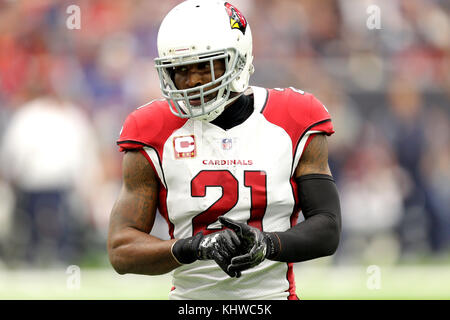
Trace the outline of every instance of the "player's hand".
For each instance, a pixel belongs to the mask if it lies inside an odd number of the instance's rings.
[[[240,277],[240,271],[235,271],[229,270],[228,267],[231,263],[231,259],[238,254],[238,249],[241,243],[239,238],[232,230],[226,229],[225,230],[213,233],[203,237],[199,245],[198,252],[198,256],[200,260],[211,259],[215,261],[222,269],[225,272],[231,277]]]
[[[241,241],[240,249],[242,254],[231,259],[231,263],[228,267],[228,272],[239,272],[256,266],[266,259],[267,254],[270,250],[270,240],[267,234],[254,227],[252,227],[244,223],[241,223],[225,217],[219,217],[219,220],[222,225],[234,231]]]
[[[222,231],[217,232],[204,236],[202,232],[199,233],[192,237],[176,241],[172,248],[172,252],[175,258],[181,263],[191,263],[197,260],[214,260],[221,268],[225,272],[231,277],[240,277],[240,271],[229,271],[227,267],[231,264],[231,259],[238,254],[238,249],[240,245],[240,240],[232,230],[227,229]]]

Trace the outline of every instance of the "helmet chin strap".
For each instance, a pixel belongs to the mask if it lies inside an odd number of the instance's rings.
[[[214,120],[230,105],[236,100],[240,97],[241,97],[245,90],[234,97],[228,100],[224,105],[219,107],[208,113],[201,116],[195,117],[191,119],[199,120],[207,122],[210,122]]]

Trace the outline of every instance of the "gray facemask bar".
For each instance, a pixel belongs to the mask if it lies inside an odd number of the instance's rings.
[[[245,65],[245,58],[238,54],[236,48],[228,48],[230,49],[218,50],[201,54],[189,55],[185,55],[173,58],[155,58],[155,64],[160,80],[160,84],[163,97],[167,99],[172,113],[182,118],[188,118],[197,117],[211,112],[221,106],[219,105],[207,112],[206,108],[212,105],[220,98],[219,93],[226,102],[230,94],[229,84],[239,76]],[[177,89],[170,76],[169,70],[172,68],[187,65],[209,61],[210,64],[211,76],[212,81],[206,84],[192,88],[183,90]],[[220,59],[225,59],[225,71],[223,75],[216,79],[213,66],[213,61]],[[217,97],[205,103],[204,97],[217,92]],[[202,103],[198,106],[194,106],[190,104],[189,99],[199,99]],[[229,51],[234,52],[233,61],[228,62],[229,56]],[[205,91],[206,88],[213,86],[220,83],[220,86]],[[179,101],[185,105],[186,112],[180,107]],[[237,72],[234,72],[237,66]],[[223,89],[222,93],[218,92]]]

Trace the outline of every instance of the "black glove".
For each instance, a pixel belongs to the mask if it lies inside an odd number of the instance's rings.
[[[244,223],[237,222],[231,219],[223,217],[219,217],[220,223],[224,226],[231,229],[236,233],[240,240],[241,244],[239,248],[241,255],[235,257],[231,259],[231,263],[228,267],[228,272],[239,272],[256,266],[267,258],[275,257],[279,252],[279,248],[277,236],[273,233],[269,233],[261,231]]]
[[[229,271],[227,267],[231,264],[231,259],[238,254],[238,248],[240,245],[240,241],[236,234],[232,231],[227,229],[222,231],[217,232],[204,236],[202,232],[199,233],[192,237],[177,240],[172,247],[172,253],[177,261],[183,264],[188,264],[198,260],[213,260],[231,277],[240,277],[240,271]]]

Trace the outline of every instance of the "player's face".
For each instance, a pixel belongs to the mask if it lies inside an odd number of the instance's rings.
[[[209,61],[195,64],[182,66],[175,68],[174,73],[173,79],[176,87],[180,90],[188,89],[204,85],[212,81],[212,77],[210,63]],[[221,76],[225,73],[225,64],[224,60],[213,60],[214,73],[215,79],[219,78]],[[190,99],[190,103],[195,106],[202,104],[199,98],[197,99]],[[214,98],[218,93],[213,93],[205,97],[205,102],[206,102]],[[210,90],[220,85],[220,82],[218,84],[206,87],[204,91]],[[198,94],[198,92],[195,92],[190,95]]]

